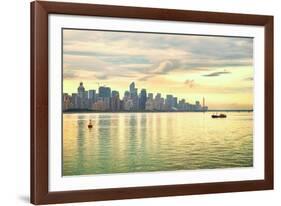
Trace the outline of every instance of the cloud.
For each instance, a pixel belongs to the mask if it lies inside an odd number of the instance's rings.
[[[232,72],[224,71],[222,72],[214,72],[207,74],[202,75],[202,76],[209,77],[215,77],[226,74],[230,74]]]
[[[161,62],[153,71],[152,69],[152,73],[157,74],[165,74],[174,68],[175,68],[175,66],[173,62],[168,60]]]
[[[193,80],[187,80],[184,82],[189,88],[193,88],[195,83],[195,81]]]
[[[153,75],[146,75],[137,79],[140,81],[146,81],[151,78],[155,76]]]
[[[78,76],[75,72],[71,71],[64,71],[63,74],[63,78],[66,79],[76,79]]]
[[[109,78],[108,77],[106,74],[104,74],[100,73],[102,74],[97,74],[95,75],[97,79],[101,80],[105,80]]]
[[[162,75],[180,71],[185,73],[200,71],[209,71],[210,73],[202,76],[211,77],[226,74],[228,72],[211,72],[215,69],[230,67],[234,70],[236,67],[247,66],[251,66],[253,62],[253,38],[229,37],[205,36],[183,35],[160,34],[125,32],[97,31],[85,30],[74,30],[68,29],[63,32],[64,37],[63,42],[64,66],[64,70],[75,71],[79,73],[83,71],[91,72],[93,76],[102,79],[114,77],[128,77],[136,78],[142,81],[146,81],[158,75]]]
[[[142,81],[147,81],[149,79],[154,77],[158,75],[161,75],[169,73],[169,72],[178,68],[178,62],[175,60],[166,60],[161,62],[156,65],[151,66],[151,67],[146,69],[144,72],[144,76],[141,77],[137,80]]]

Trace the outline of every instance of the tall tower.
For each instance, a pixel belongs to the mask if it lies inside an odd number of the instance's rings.
[[[144,110],[145,110],[145,105],[147,100],[147,96],[146,89],[142,89],[140,93],[139,104],[139,109]]]
[[[203,97],[203,107],[202,108],[204,113],[206,110],[207,110],[205,106],[205,97]]]
[[[130,91],[131,94],[135,92],[135,84],[136,83],[132,82],[129,87]]]
[[[203,108],[205,108],[205,98],[203,96]]]
[[[78,96],[82,98],[85,91],[85,89],[83,85],[83,82],[80,82],[80,84],[77,90],[78,92]]]

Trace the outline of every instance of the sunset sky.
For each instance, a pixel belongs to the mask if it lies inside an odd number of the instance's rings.
[[[201,101],[204,96],[209,109],[253,109],[253,38],[247,38],[183,35],[159,34],[124,32],[77,30],[63,29],[63,92],[70,93],[76,92],[80,82],[83,82],[86,90],[93,89],[98,89],[98,85],[105,85],[120,92],[121,98],[131,82],[134,81],[139,91],[143,88],[147,89],[147,92],[160,93],[164,96],[168,94],[172,94],[180,99],[185,98],[189,103],[193,103],[197,100]]]

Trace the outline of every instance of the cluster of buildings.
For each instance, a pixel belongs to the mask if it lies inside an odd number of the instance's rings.
[[[63,94],[63,111],[80,110],[105,111],[113,112],[124,111],[171,111],[207,111],[208,107],[205,104],[205,100],[203,97],[203,104],[202,106],[198,100],[193,104],[188,103],[185,99],[178,100],[178,98],[172,95],[166,95],[166,98],[162,97],[160,93],[156,93],[155,97],[153,93],[147,93],[146,89],[141,89],[139,94],[134,82],[131,83],[127,92],[126,90],[122,99],[121,99],[118,91],[113,90],[109,87],[103,86],[99,86],[98,91],[94,90],[86,91],[84,87],[82,81],[77,89],[77,93],[73,93],[70,95],[66,93]]]

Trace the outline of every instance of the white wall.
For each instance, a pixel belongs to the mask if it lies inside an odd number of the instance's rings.
[[[25,0],[18,0],[8,1],[1,1],[0,23],[1,21],[0,42],[0,68],[1,72],[0,77],[1,98],[0,99],[0,127],[1,131],[0,136],[1,140],[0,145],[0,159],[1,163],[0,172],[0,205],[29,205],[29,78],[29,1]],[[280,205],[281,195],[281,127],[280,129],[281,115],[280,107],[281,99],[281,70],[279,69],[281,65],[281,57],[277,58],[281,53],[281,7],[278,0],[261,0],[257,1],[249,0],[175,0],[120,0],[116,1],[112,0],[81,0],[78,2],[85,2],[105,4],[113,4],[133,6],[154,7],[195,10],[201,10],[244,13],[262,14],[275,15],[275,111],[275,191],[269,191],[250,192],[221,194],[203,195],[130,200],[110,201],[104,202],[72,204],[71,205],[166,205],[214,205],[218,206],[233,205],[233,206],[249,204],[258,206],[261,205]]]

